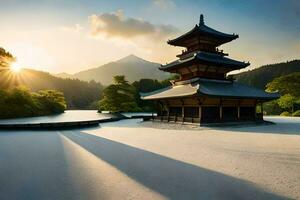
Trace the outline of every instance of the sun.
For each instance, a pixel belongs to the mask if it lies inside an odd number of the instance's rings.
[[[17,73],[21,71],[22,69],[22,67],[16,63],[14,63],[11,67],[12,71]]]

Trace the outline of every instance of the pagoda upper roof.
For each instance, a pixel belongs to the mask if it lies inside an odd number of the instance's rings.
[[[249,61],[248,63],[244,62],[238,61],[225,57],[221,54],[198,51],[199,52],[189,54],[182,59],[179,59],[168,64],[164,65],[163,65],[159,68],[164,71],[168,71],[177,68],[188,66],[192,63],[206,64],[215,66],[219,66],[228,68],[234,70],[241,69],[246,67],[250,65]]]
[[[226,43],[238,38],[239,36],[236,34],[229,34],[218,31],[205,25],[204,22],[203,15],[201,15],[199,24],[196,24],[194,28],[188,32],[172,40],[169,40],[167,43],[171,45],[177,46],[181,46],[185,47],[185,42],[186,40],[194,37],[205,36],[206,36],[220,40],[219,45]]]
[[[188,82],[184,81],[163,89],[148,93],[141,93],[141,98],[145,100],[150,100],[172,98],[186,97],[193,96],[202,96],[219,97],[240,99],[243,98],[243,99],[247,98],[251,99],[268,100],[276,99],[280,97],[279,92],[272,93],[268,93],[263,90],[248,86],[234,81],[224,80],[219,80],[199,78],[195,78],[188,81]]]

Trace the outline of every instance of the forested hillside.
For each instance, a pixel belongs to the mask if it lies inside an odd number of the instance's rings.
[[[102,92],[103,88],[101,84],[94,81],[87,82],[75,79],[65,79],[52,76],[48,73],[29,69],[23,69],[17,73],[7,69],[6,70],[2,69],[0,75],[0,88],[3,89],[12,88],[19,85],[23,85],[35,92],[42,90],[49,89],[61,91],[64,95],[66,99],[68,109],[88,109],[91,104],[99,100]]]
[[[300,72],[300,60],[295,60],[291,61],[275,64],[266,65],[258,68],[251,71],[244,72],[236,75],[235,76],[238,82],[239,82],[259,88],[264,89],[266,85],[274,79],[281,76],[289,74],[295,72]]]

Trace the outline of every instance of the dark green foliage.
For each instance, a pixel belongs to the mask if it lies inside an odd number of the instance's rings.
[[[62,91],[66,99],[67,104],[69,109],[88,109],[92,103],[96,101],[100,98],[103,88],[101,84],[94,81],[87,82],[76,79],[68,79],[58,78],[53,76],[48,73],[27,69],[23,69],[20,73],[16,74],[7,69],[0,71],[0,89],[6,89],[15,87],[19,85],[25,85],[35,92],[41,90],[45,90],[52,89]]]
[[[140,99],[140,93],[144,93],[149,92],[167,87],[171,85],[170,80],[178,77],[171,77],[163,81],[161,81],[150,79],[141,79],[140,81],[136,81],[130,84],[126,80],[124,76],[114,76],[114,84],[111,85],[104,89],[102,98],[99,103],[99,107],[101,111],[105,110],[107,111],[118,112],[123,111],[127,112],[132,111],[130,112],[145,111],[151,111],[155,110],[155,104],[151,101],[145,101]]]
[[[65,112],[64,111],[66,107],[66,103],[63,94],[60,92],[52,90],[42,90],[37,93],[31,93],[27,88],[23,87],[18,87],[12,89],[6,90],[0,89],[0,118],[2,119],[7,118],[26,117],[46,115]]]
[[[271,82],[267,84],[267,91],[274,92],[274,91],[278,91],[280,92],[282,96],[277,101],[273,101],[277,103],[276,104],[274,103],[272,107],[271,114],[277,114],[283,111],[286,111],[292,113],[294,112],[294,108],[299,106],[300,100],[300,72],[296,72],[287,75],[276,78]],[[282,114],[286,114],[288,113],[284,113]]]
[[[236,80],[241,83],[242,83],[259,88],[264,89],[265,89],[265,86],[275,78],[295,72],[300,72],[300,60],[294,60],[292,61],[287,61],[289,62],[275,64],[267,65],[260,67],[251,71],[244,72],[239,74],[235,75]]]
[[[277,100],[272,100],[274,101],[270,101],[263,104],[264,114],[269,115],[280,115],[284,110],[278,105]]]
[[[23,69],[20,73],[15,73],[10,70],[10,64],[15,61],[15,58],[8,52],[4,49],[0,47],[0,89],[10,89],[22,85],[24,85],[29,88],[33,91],[36,92],[40,90],[48,90],[50,89],[62,91],[67,100],[68,109],[85,109],[89,108],[92,103],[96,101],[100,98],[103,87],[101,84],[94,81],[87,82],[76,79],[68,79],[58,78],[53,76],[48,73],[43,72],[34,70],[27,69]]]
[[[300,117],[300,110],[295,111],[292,115],[292,116],[296,117]]]
[[[296,98],[293,96],[289,94],[286,94],[282,96],[277,100],[278,105],[282,108],[282,109],[290,111],[292,114],[294,110],[294,105],[296,101]]]
[[[282,94],[289,94],[295,97],[300,97],[300,72],[296,72],[288,75],[282,76],[275,79],[271,82],[266,85],[268,91],[277,91],[277,90]]]
[[[289,112],[285,111],[281,113],[280,116],[291,116],[291,114]]]
[[[124,76],[115,76],[114,79],[114,84],[113,84],[109,86],[104,89],[102,98],[100,102],[99,103],[99,110],[101,111],[122,112],[137,112],[142,110],[138,107],[138,106],[135,100],[136,92],[137,92],[135,88],[126,81]]]
[[[136,81],[131,84],[135,87],[137,92],[135,98],[138,105],[142,110],[147,111],[153,111],[155,108],[154,102],[153,101],[149,101],[141,100],[139,92],[140,93],[145,93],[150,92],[167,87],[171,85],[170,80],[171,79],[176,79],[172,77],[172,78],[161,81],[150,79],[141,79],[140,81]]]
[[[298,103],[300,96],[300,60],[289,61],[289,62],[274,64],[263,66],[254,70],[245,72],[235,75],[237,81],[257,88],[266,89],[271,92],[275,91],[279,91],[282,96],[289,94],[295,97],[294,102],[292,107],[290,106],[290,101],[284,101],[287,99],[284,97],[280,98],[280,100],[268,102],[264,103],[264,112],[268,115],[278,115],[286,110],[291,112],[292,109],[298,107]],[[284,105],[288,103],[289,105]]]
[[[32,96],[38,102],[41,109],[42,110],[47,111],[50,113],[59,113],[64,112],[64,111],[66,108],[66,104],[65,99],[63,93],[53,90],[42,90]]]

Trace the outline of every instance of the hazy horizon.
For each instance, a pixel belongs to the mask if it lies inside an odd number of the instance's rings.
[[[267,1],[262,2],[256,0],[249,2],[216,0],[209,2],[204,1],[160,0],[128,1],[101,1],[91,0],[87,1],[77,0],[73,1],[69,0],[63,1],[56,0],[46,1],[31,0],[24,2],[19,0],[1,2],[0,10],[2,19],[0,23],[2,30],[0,34],[1,41],[0,45],[17,57],[17,65],[53,73],[73,73],[102,65],[132,54],[152,62],[165,63],[176,59],[176,56],[182,49],[167,45],[166,41],[190,30],[198,23],[200,13],[204,14],[205,24],[222,32],[239,34],[240,38],[230,43],[220,47],[232,58],[243,61],[251,61],[251,67],[257,67],[265,64],[281,62],[300,58],[300,23],[296,21],[299,17],[300,1],[292,0],[285,1],[281,0],[272,1],[272,5]]]

